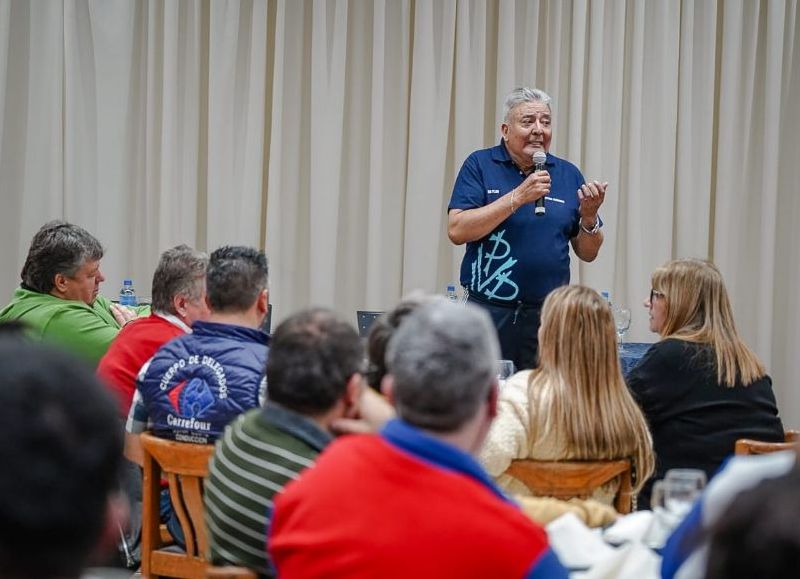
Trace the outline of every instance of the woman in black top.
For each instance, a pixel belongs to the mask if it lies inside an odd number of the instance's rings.
[[[650,313],[650,330],[661,334],[662,340],[651,347],[638,366],[628,375],[628,385],[647,418],[651,429],[656,457],[656,472],[640,494],[639,506],[648,508],[652,483],[673,468],[696,468],[704,470],[710,478],[733,451],[736,439],[747,438],[773,442],[783,441],[783,426],[779,417],[771,382],[761,361],[743,342],[736,331],[730,303],[721,274],[713,263],[696,259],[682,259],[669,262],[653,273],[650,299],[644,302]]]

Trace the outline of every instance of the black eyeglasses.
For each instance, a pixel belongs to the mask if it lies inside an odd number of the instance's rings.
[[[655,298],[664,298],[665,294],[662,292],[652,289],[651,288],[650,294],[650,298],[649,300],[651,304],[652,304]]]

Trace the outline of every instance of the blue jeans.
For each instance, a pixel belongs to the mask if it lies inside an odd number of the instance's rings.
[[[185,538],[178,518],[172,506],[168,488],[164,488],[161,492],[160,497],[160,514],[161,522],[166,524],[167,529],[175,541],[177,545],[185,549]]]

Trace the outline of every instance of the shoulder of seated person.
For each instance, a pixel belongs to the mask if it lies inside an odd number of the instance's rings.
[[[500,398],[506,400],[514,402],[527,402],[528,396],[528,385],[532,371],[522,371],[517,373],[507,380],[505,384],[501,387],[500,394]]]
[[[519,372],[518,372],[506,380],[504,389],[515,389],[515,390],[520,388],[527,389],[533,370],[524,370]]]

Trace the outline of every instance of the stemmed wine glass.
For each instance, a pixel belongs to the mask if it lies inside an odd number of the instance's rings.
[[[513,375],[515,371],[515,366],[512,360],[498,360],[496,364],[496,370],[498,382],[501,388],[505,383],[505,381]]]
[[[623,337],[630,327],[631,321],[631,311],[628,309],[623,307],[615,306],[613,309],[613,314],[616,331],[618,339],[619,351],[622,352],[624,348],[623,345]]]

